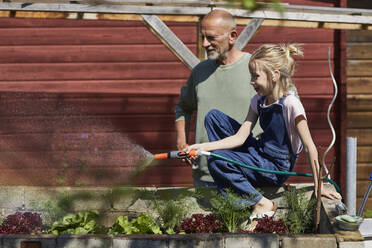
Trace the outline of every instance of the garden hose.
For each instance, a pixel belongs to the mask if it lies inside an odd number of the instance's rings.
[[[226,161],[239,166],[257,171],[268,173],[277,174],[281,175],[296,176],[313,177],[313,174],[309,173],[292,172],[282,171],[278,171],[267,169],[252,166],[248,165],[242,163],[228,158],[211,152],[201,151],[197,151],[193,150],[188,153],[184,151],[174,151],[166,153],[156,154],[154,155],[155,159],[161,159],[176,158],[180,159],[189,158],[194,158],[201,155],[210,156]],[[334,186],[338,193],[341,193],[340,187],[334,181],[327,177],[324,180],[330,183]]]

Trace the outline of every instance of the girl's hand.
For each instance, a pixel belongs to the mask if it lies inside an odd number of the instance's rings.
[[[186,151],[189,152],[192,150],[196,150],[205,151],[205,144],[203,143],[199,144],[194,144],[187,147]]]
[[[332,191],[322,188],[321,193],[321,195],[326,197],[332,200],[341,200],[342,198],[340,194],[338,192]]]

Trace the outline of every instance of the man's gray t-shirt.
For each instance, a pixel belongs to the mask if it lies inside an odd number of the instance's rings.
[[[204,125],[205,115],[212,109],[218,109],[242,124],[247,115],[249,109],[251,97],[256,93],[254,89],[250,84],[251,77],[248,66],[251,55],[245,52],[242,57],[233,64],[225,65],[218,65],[215,60],[206,60],[201,62],[193,69],[185,87],[181,89],[180,97],[175,109],[176,115],[176,121],[181,120],[191,121],[192,113],[197,110],[195,133],[195,143],[201,143],[209,141]],[[203,156],[198,159],[198,166],[193,166],[193,176],[195,185],[198,181],[208,182],[212,182],[213,180],[208,170],[206,157]],[[257,124],[253,132],[255,134],[260,133],[260,129]]]

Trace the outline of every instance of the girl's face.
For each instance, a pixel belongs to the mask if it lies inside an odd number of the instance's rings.
[[[266,72],[264,72],[261,68],[257,67],[256,66],[256,70],[253,72],[251,72],[251,85],[252,85],[259,96],[266,96],[271,95],[273,90],[273,86],[271,81],[272,80],[268,78]]]

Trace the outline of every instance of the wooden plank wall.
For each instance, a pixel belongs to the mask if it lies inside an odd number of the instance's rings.
[[[128,174],[142,154],[143,148],[152,152],[168,151],[174,142],[174,118],[173,109],[180,86],[186,81],[189,71],[141,22],[102,21],[25,19],[0,19],[1,39],[0,56],[1,86],[6,87],[13,86],[14,90],[25,89],[26,93],[12,93],[6,92],[1,94],[1,115],[0,128],[1,138],[0,181],[2,185],[74,185],[78,184],[97,185],[107,185],[128,182]],[[190,183],[190,169],[183,167],[170,167],[166,165],[157,167],[156,174],[152,173],[150,179],[144,178],[141,183],[152,185],[184,185]],[[196,47],[196,23],[174,23],[169,26],[195,53]],[[29,93],[34,91],[43,91],[44,93]]]
[[[357,138],[357,211],[369,184],[369,176],[372,171],[372,82],[372,73],[371,69],[372,61],[372,31],[347,31],[347,120],[347,136]],[[348,1],[348,7],[355,8],[372,8],[370,1],[362,0],[356,0],[354,1]],[[370,196],[364,210],[372,209],[372,196]]]
[[[348,31],[347,40],[348,40],[347,49],[348,62],[347,69],[347,86],[348,102],[347,100],[348,128],[347,133],[349,137],[357,137],[357,203],[358,209],[369,183],[369,176],[372,171],[372,155],[371,157],[372,144],[372,73],[370,69],[372,62],[372,31]],[[370,196],[366,208],[372,208],[372,199]]]
[[[192,185],[191,170],[179,161],[162,161],[155,164],[135,178],[128,176],[148,153],[166,152],[175,148],[174,116],[173,111],[180,88],[188,78],[189,70],[151,34],[140,21],[103,21],[0,18],[0,25],[0,110],[0,185],[46,185],[50,186],[69,185],[107,186],[128,183],[140,185],[173,186]],[[316,143],[324,151],[331,141],[331,134],[326,119],[326,112],[333,93],[332,82],[328,72],[327,51],[331,46],[333,65],[337,62],[334,30],[274,27],[262,27],[245,50],[251,52],[263,43],[304,43],[305,57],[299,61],[294,81],[307,111],[310,127]],[[166,23],[195,54],[196,50],[197,29],[195,23]],[[296,171],[310,171],[303,152],[297,162]],[[328,166],[341,150],[337,143],[326,158]],[[337,106],[332,111],[333,124],[338,121]],[[296,177],[289,182],[304,182],[310,179]],[[297,4],[310,4],[314,1],[291,1]],[[334,1],[328,1],[321,6],[334,6]],[[332,175],[337,176],[335,167]]]

